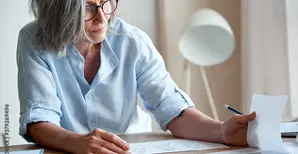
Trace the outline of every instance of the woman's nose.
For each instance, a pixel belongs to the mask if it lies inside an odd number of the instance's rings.
[[[106,22],[107,18],[107,17],[104,13],[102,9],[99,7],[97,11],[98,11],[94,20],[96,22],[102,23],[102,24]]]

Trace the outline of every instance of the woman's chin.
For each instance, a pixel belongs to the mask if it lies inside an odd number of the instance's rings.
[[[103,34],[97,34],[92,36],[91,38],[94,42],[95,43],[99,43],[103,41],[105,39],[106,35],[105,33]]]

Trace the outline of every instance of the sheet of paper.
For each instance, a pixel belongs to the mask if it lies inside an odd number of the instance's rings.
[[[254,148],[245,148],[243,149],[231,150],[219,152],[215,152],[211,154],[247,154],[252,152],[256,152],[260,151]]]
[[[135,143],[131,143],[130,146],[130,152],[133,154],[148,154],[157,153],[176,152],[191,151],[200,150],[204,150],[220,148],[228,148],[228,147],[222,144],[213,143],[197,141],[180,139],[176,139],[178,140],[171,140],[161,141],[149,142]]]
[[[283,143],[283,144],[287,151],[284,153],[277,152],[273,151],[263,151],[253,148],[249,148],[234,150],[225,151],[221,152],[215,152],[212,154],[298,154],[298,144],[291,142],[285,142],[287,143]]]
[[[247,141],[249,145],[253,148],[259,149],[263,151],[273,151],[282,153],[287,152],[283,144],[280,132],[280,124],[285,108],[286,104],[288,101],[288,96],[271,96],[259,95],[257,94],[253,96],[252,101],[250,112],[256,111],[257,114],[256,119],[249,123],[248,128],[247,137]]]
[[[231,151],[217,152],[212,154],[292,154],[290,153],[282,153],[271,151],[262,151],[255,149],[241,149],[237,150],[233,150]]]
[[[43,154],[44,153],[44,149],[39,149],[35,150],[30,150],[16,151],[9,151],[9,154]],[[5,154],[5,152],[0,152],[0,154]]]

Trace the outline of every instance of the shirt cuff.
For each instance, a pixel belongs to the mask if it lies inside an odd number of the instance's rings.
[[[27,142],[35,142],[32,138],[32,137],[28,135],[27,129],[27,125],[34,122],[49,122],[54,124],[58,126],[60,126],[60,118],[58,114],[54,111],[48,109],[42,108],[36,108],[34,109],[28,110],[21,114],[19,121],[20,123],[19,131],[19,135],[24,138]]]
[[[167,131],[167,127],[168,123],[174,119],[176,117],[184,110],[187,108],[191,107],[194,108],[195,106],[194,104],[187,94],[186,94],[177,87],[175,89],[175,93],[167,98],[155,109],[153,113],[156,119],[160,126],[163,131]]]

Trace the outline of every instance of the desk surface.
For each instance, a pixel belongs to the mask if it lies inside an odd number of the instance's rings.
[[[163,140],[178,139],[174,137],[169,133],[144,133],[142,134],[134,134],[124,135],[120,136],[121,138],[130,143],[144,142],[153,141],[159,141]],[[199,151],[185,152],[181,152],[179,153],[191,154],[203,154],[213,152],[225,151],[237,149],[245,148],[247,147],[236,147],[230,146],[230,148],[219,149],[207,150]],[[43,148],[35,145],[20,145],[18,146],[12,146],[10,147],[10,151],[21,150],[29,150]],[[63,153],[55,151],[49,149],[45,149],[45,153],[43,154],[63,154]],[[295,140],[295,138],[283,138],[284,141],[294,142]],[[0,148],[0,151],[3,152],[4,150],[4,148]],[[177,154],[179,154],[178,153],[174,153]]]

